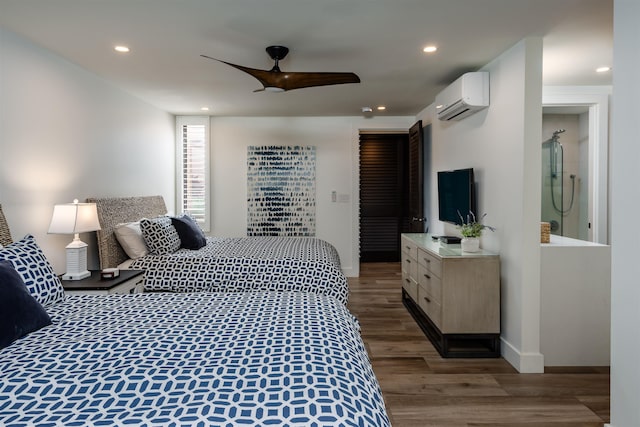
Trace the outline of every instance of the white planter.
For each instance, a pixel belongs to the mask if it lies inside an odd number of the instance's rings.
[[[480,240],[479,242],[479,238],[471,237],[465,238],[463,237],[461,241],[461,250],[464,252],[477,252],[480,250],[479,246]]]

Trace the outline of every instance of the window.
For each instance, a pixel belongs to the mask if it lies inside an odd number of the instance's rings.
[[[177,116],[176,124],[177,163],[176,167],[177,183],[177,210],[181,212],[187,212],[195,218],[204,231],[210,231],[209,192],[209,117]]]

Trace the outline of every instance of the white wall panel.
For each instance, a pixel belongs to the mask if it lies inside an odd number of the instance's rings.
[[[430,218],[438,218],[437,183],[435,176],[437,171],[473,167],[477,184],[477,209],[479,214],[488,213],[484,223],[498,228],[495,232],[485,232],[480,242],[483,248],[501,254],[502,341],[504,357],[522,372],[542,372],[543,360],[539,350],[540,307],[540,256],[539,233],[540,209],[540,149],[542,122],[542,41],[538,37],[524,40],[505,52],[481,69],[490,73],[490,107],[458,122],[444,122],[433,118],[433,106],[428,107],[417,116],[426,123],[432,123],[432,137]],[[451,225],[434,220],[431,230],[435,234],[459,235],[459,231]]]
[[[58,273],[63,273],[65,268],[65,246],[72,240],[72,236],[46,235],[54,204],[71,202],[75,198],[82,200],[90,196],[126,196],[160,194],[164,196],[170,210],[174,209],[174,117],[117,89],[98,77],[8,31],[0,30],[0,200],[16,240],[28,233],[33,234]],[[90,244],[89,268],[98,266],[93,233],[87,233],[82,239]]]

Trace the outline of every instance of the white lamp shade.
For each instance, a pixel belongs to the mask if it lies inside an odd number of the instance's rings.
[[[70,203],[55,205],[53,214],[49,228],[48,233],[55,234],[74,234],[100,230],[100,225],[98,220],[96,203]]]

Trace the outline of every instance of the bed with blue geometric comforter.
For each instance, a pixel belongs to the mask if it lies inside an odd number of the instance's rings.
[[[138,222],[143,218],[153,218],[166,215],[167,211],[163,196],[143,196],[141,197],[90,198],[86,201],[96,204],[101,230],[97,231],[97,241],[101,268],[116,267],[145,270],[145,289],[149,291],[194,292],[235,292],[269,290],[299,291],[330,295],[347,304],[349,290],[347,280],[341,268],[339,255],[335,247],[322,239],[310,237],[244,237],[224,238],[208,237],[206,247],[197,250],[181,249],[166,255],[149,255],[132,261],[118,241],[115,231],[121,224]]]
[[[64,301],[46,308],[54,323],[23,338],[0,351],[0,425],[6,426],[123,426],[389,426],[380,390],[361,339],[357,321],[340,302],[326,295],[295,292],[255,292],[251,293],[159,293],[128,295],[97,295],[67,296]]]
[[[265,290],[298,291],[329,295],[346,304],[349,292],[347,280],[341,269],[339,256],[334,246],[321,239],[300,237],[254,237],[222,238],[208,237],[206,246],[198,250],[181,249],[173,253],[165,255],[148,255],[133,261],[127,268],[145,270],[145,289],[151,291],[192,292],[236,292]]]

